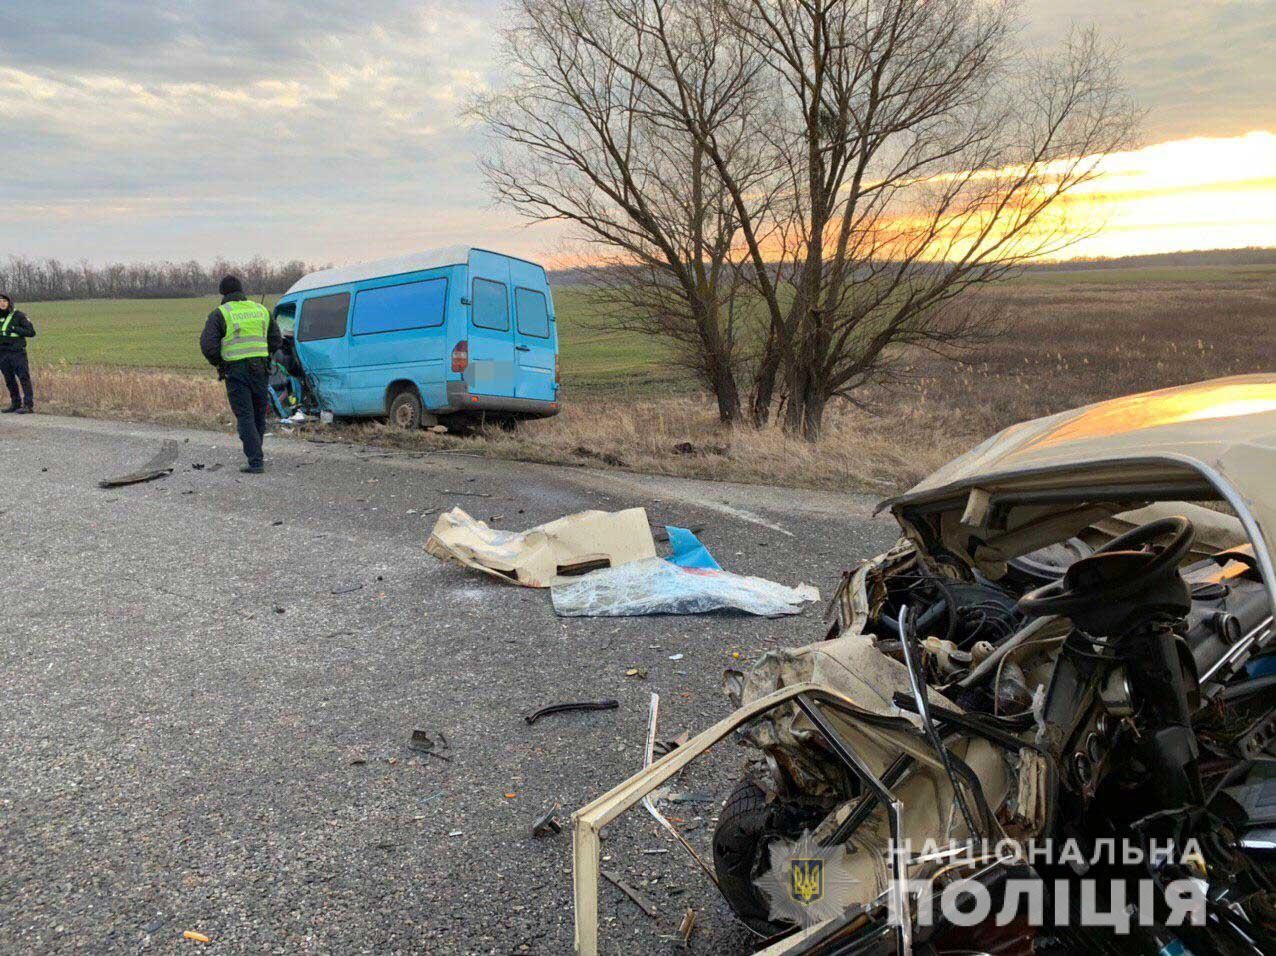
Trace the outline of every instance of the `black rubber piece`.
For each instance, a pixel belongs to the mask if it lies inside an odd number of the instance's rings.
[[[619,700],[608,699],[603,701],[585,702],[573,702],[551,705],[540,709],[524,718],[527,724],[531,725],[536,723],[542,717],[559,713],[579,711],[596,711],[613,710],[619,708]]]

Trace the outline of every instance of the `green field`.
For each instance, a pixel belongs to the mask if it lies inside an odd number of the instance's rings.
[[[197,344],[205,318],[217,300],[211,299],[120,300],[35,303],[23,306],[37,327],[39,336],[32,346],[32,358],[39,363],[97,364],[202,371],[206,368]],[[1189,265],[1029,272],[995,290],[1024,320],[1093,302],[1095,309],[1116,319],[1130,309],[1125,299],[1136,293],[1146,296],[1145,307],[1166,312],[1185,297],[1211,290],[1219,295],[1244,293],[1266,296],[1276,281],[1276,265]],[[663,343],[636,334],[599,332],[590,290],[582,286],[562,286],[555,290],[564,384],[577,392],[660,394],[694,387],[686,375],[667,363]]]
[[[212,297],[205,299],[102,300],[21,304],[36,326],[39,337],[30,345],[33,360],[40,363],[96,364],[201,371],[207,367],[197,347],[205,319],[218,300]],[[618,389],[650,391],[688,387],[682,376],[661,359],[661,344],[632,333],[603,333],[589,326],[593,316],[586,289],[567,287],[555,291],[564,384],[570,388],[601,392]]]

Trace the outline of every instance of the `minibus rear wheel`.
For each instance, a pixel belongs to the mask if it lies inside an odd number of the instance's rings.
[[[411,386],[403,386],[391,398],[388,410],[388,422],[393,427],[408,430],[416,430],[421,428],[423,423],[423,409],[421,399],[416,389]]]

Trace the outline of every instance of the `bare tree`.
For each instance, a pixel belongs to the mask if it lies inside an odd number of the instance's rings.
[[[514,62],[513,89],[480,110],[498,136],[524,152],[488,167],[502,197],[536,216],[574,221],[615,255],[666,273],[689,304],[705,263],[723,262],[722,274],[746,275],[765,311],[761,330],[742,336],[755,358],[750,413],[761,425],[783,392],[786,427],[809,438],[818,436],[827,404],[889,374],[906,346],[951,353],[974,346],[990,327],[987,313],[971,307],[967,293],[1037,258],[1056,254],[1095,228],[1075,214],[1070,196],[1099,174],[1103,154],[1129,145],[1136,118],[1109,58],[1090,33],[1071,36],[1055,58],[1030,57],[1016,47],[1012,5],[951,0],[521,0],[523,23],[506,37]],[[719,227],[707,242],[689,241],[711,221]],[[715,291],[711,301],[738,301],[734,280],[726,297]],[[708,186],[696,203],[694,183]]]
[[[643,28],[649,9],[641,0],[516,0],[514,21],[503,36],[505,87],[473,104],[472,111],[502,145],[483,165],[498,196],[532,220],[570,222],[601,265],[598,295],[613,325],[663,337],[675,346],[676,361],[691,370],[715,394],[722,422],[739,419],[743,407],[737,377],[744,350],[733,317],[741,276],[736,261],[739,214],[757,215],[766,198],[730,196],[716,171],[716,162],[726,160],[744,189],[760,180],[752,77],[760,68],[757,52],[726,37],[731,24],[721,16],[697,20],[690,6],[657,34]],[[717,161],[667,101],[680,97],[683,84],[693,86],[696,109],[713,118]]]
[[[726,0],[740,33],[774,68],[789,124],[774,138],[782,161],[783,201],[767,210],[781,222],[778,248],[753,250],[755,262],[767,258],[776,268],[757,270],[757,285],[768,305],[779,348],[770,354],[757,399],[764,402],[770,366],[782,373],[787,394],[786,426],[812,439],[818,435],[826,405],[888,371],[903,345],[946,351],[970,345],[987,327],[987,312],[965,307],[963,293],[1006,275],[1031,259],[1054,254],[1084,236],[1087,225],[1068,215],[1067,196],[1097,175],[1102,154],[1128,144],[1135,114],[1120,90],[1112,65],[1091,34],[1070,38],[1059,58],[1030,60],[1013,49],[1011,8],[952,0]],[[728,156],[713,145],[717,134],[708,123],[696,129],[729,187],[733,181]]]

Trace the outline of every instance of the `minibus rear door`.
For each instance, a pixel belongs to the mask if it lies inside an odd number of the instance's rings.
[[[509,260],[504,257],[479,250],[471,250],[469,257],[470,293],[470,318],[468,334],[469,363],[464,375],[469,391],[473,394],[513,398],[515,394],[514,325],[511,304]]]

